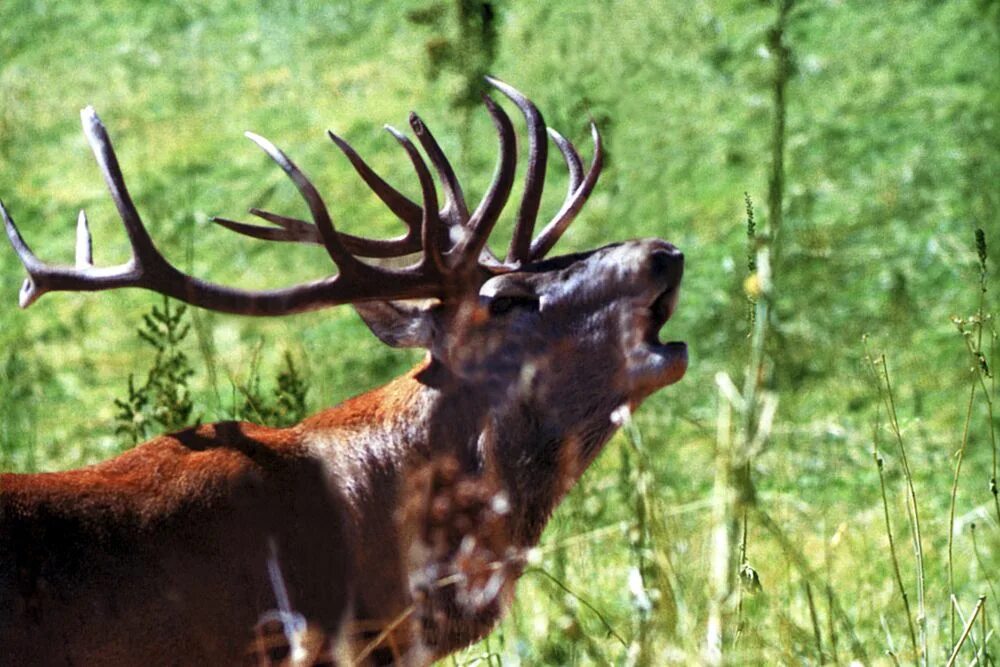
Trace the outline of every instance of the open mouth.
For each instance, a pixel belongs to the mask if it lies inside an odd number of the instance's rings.
[[[688,351],[685,342],[674,341],[662,342],[661,330],[677,309],[683,272],[683,259],[671,245],[669,250],[659,249],[652,253],[653,275],[658,291],[645,298],[650,300],[635,304],[635,328],[631,329],[632,336],[641,336],[641,343],[631,338],[632,346],[628,354],[627,366],[631,389],[631,400],[636,403],[661,388],[679,381],[685,373],[688,365]]]
[[[662,292],[652,303],[649,308],[647,328],[645,335],[645,342],[652,347],[662,347],[678,345],[683,345],[683,343],[671,342],[664,343],[660,341],[660,331],[673,314],[678,304],[680,285],[673,285]]]
[[[676,382],[682,378],[688,365],[688,351],[685,343],[678,341],[660,342],[660,330],[673,314],[677,306],[679,295],[679,283],[675,283],[657,296],[641,313],[641,317],[644,321],[643,343],[635,348],[630,356],[629,373],[631,380],[635,399],[639,400],[660,388]]]

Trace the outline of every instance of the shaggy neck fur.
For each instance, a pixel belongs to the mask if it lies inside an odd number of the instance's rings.
[[[361,539],[357,554],[358,570],[364,573],[365,585],[357,591],[356,617],[365,621],[387,622],[410,605],[409,578],[413,565],[407,561],[417,527],[407,525],[404,509],[407,478],[440,456],[454,456],[463,476],[480,477],[507,494],[510,508],[508,526],[510,545],[520,550],[536,545],[553,510],[614,431],[609,418],[594,418],[599,412],[609,416],[615,401],[599,406],[579,404],[570,407],[538,406],[540,402],[509,398],[510,391],[484,390],[480,384],[461,382],[433,361],[420,366],[394,382],[319,414],[303,423],[318,451],[350,504]],[[424,626],[420,643],[439,656],[473,642],[486,634],[501,616],[503,599],[474,616],[456,614],[444,628]],[[501,597],[508,599],[513,590],[512,580]],[[413,644],[412,638],[396,638],[403,644]],[[560,426],[571,422],[571,430]]]

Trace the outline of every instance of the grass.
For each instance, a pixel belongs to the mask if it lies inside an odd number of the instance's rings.
[[[864,654],[867,663],[944,664],[967,628],[959,661],[968,664],[979,650],[997,656],[998,589],[1000,516],[989,481],[996,478],[995,332],[1000,164],[999,5],[985,0],[879,3],[796,2],[782,19],[788,71],[783,87],[783,184],[774,191],[776,24],[781,7],[767,2],[642,3],[499,3],[495,52],[472,59],[531,94],[550,124],[584,147],[588,114],[600,123],[610,155],[596,195],[557,249],[566,252],[637,236],[660,236],[679,244],[689,259],[682,304],[667,334],[690,343],[692,365],[683,382],[650,398],[556,513],[507,620],[487,641],[455,657],[457,664],[682,664],[703,661],[712,600],[719,605],[721,662],[728,664],[846,664]],[[0,194],[36,253],[69,262],[76,212],[87,207],[98,264],[121,261],[128,246],[77,125],[77,109],[93,103],[108,126],[138,205],[167,256],[196,274],[251,287],[282,285],[322,275],[329,269],[319,249],[269,247],[212,227],[209,215],[239,216],[250,205],[297,211],[296,193],[240,133],[251,128],[276,141],[318,182],[340,226],[357,233],[389,234],[395,225],[322,136],[329,126],[345,136],[393,182],[415,193],[410,166],[380,124],[404,125],[408,109],[418,110],[465,175],[472,200],[486,188],[496,154],[486,114],[457,105],[469,77],[462,68],[431,69],[434,46],[458,37],[452,4],[438,23],[408,20],[434,3],[204,2],[183,5],[9,0],[0,9]],[[15,470],[67,468],[106,458],[128,446],[114,433],[116,406],[131,371],[151,365],[151,352],[134,331],[158,296],[137,292],[98,296],[47,296],[25,314],[15,308],[21,270],[11,251],[0,254],[0,467]],[[391,379],[416,359],[382,347],[347,308],[273,322],[200,314],[188,339],[192,398],[205,419],[229,418],[246,400],[236,388],[257,367],[266,382],[278,373],[286,350],[307,364],[314,410]],[[733,411],[731,444],[754,499],[721,510],[729,537],[721,590],[711,580],[720,413],[717,374],[726,373],[749,400]],[[770,258],[772,287],[754,309],[766,335],[748,342],[748,282],[744,191],[769,209],[757,211],[756,249],[780,223],[780,253]],[[748,459],[738,454],[758,425],[768,395],[777,407],[765,439]],[[558,165],[551,167],[542,210],[556,206],[566,178]],[[887,371],[874,391],[861,335]],[[756,593],[736,576],[745,565],[760,579]],[[923,582],[923,605],[902,603]],[[981,254],[976,248],[975,229],[987,232]],[[882,463],[871,463],[876,439]]]

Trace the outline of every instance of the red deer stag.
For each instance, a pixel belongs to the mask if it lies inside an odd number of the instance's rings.
[[[280,618],[299,661],[423,664],[483,637],[509,603],[527,549],[536,544],[551,512],[617,428],[611,415],[624,406],[631,411],[653,392],[682,378],[688,361],[684,343],[660,343],[658,331],[676,308],[684,255],[659,238],[629,241],[582,253],[544,258],[579,212],[596,184],[602,165],[600,135],[593,125],[594,156],[587,170],[572,143],[546,126],[537,108],[517,90],[493,78],[487,80],[526,117],[528,162],[510,246],[503,261],[486,244],[513,187],[517,153],[511,120],[487,95],[483,100],[499,137],[499,164],[480,205],[470,212],[452,167],[427,127],[414,113],[408,121],[444,191],[441,207],[431,172],[414,143],[389,127],[417,171],[422,201],[416,204],[378,176],[342,138],[328,134],[369,187],[409,229],[401,238],[374,240],[338,232],[316,187],[286,155],[263,137],[246,133],[289,176],[308,207],[312,222],[251,208],[273,227],[216,219],[230,230],[267,240],[321,244],[337,268],[329,277],[282,289],[249,291],[207,282],[180,272],[156,249],[131,199],[107,132],[92,108],[82,111],[83,127],[132,245],[132,259],[117,267],[94,267],[86,218],[80,214],[75,267],[51,266],[34,256],[1,204],[7,233],[28,274],[19,296],[23,308],[48,291],[90,291],[139,286],[209,310],[245,315],[276,316],[349,303],[387,346],[426,348],[427,359],[401,378],[283,429],[233,422],[201,425],[154,439],[108,461],[70,472],[3,475],[0,479],[0,655],[11,664],[228,664],[248,662],[267,619]],[[551,137],[570,173],[568,193],[554,218],[533,238]],[[418,258],[405,268],[387,268],[362,259],[407,257]]]

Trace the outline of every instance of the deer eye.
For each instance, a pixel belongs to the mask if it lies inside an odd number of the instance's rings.
[[[489,310],[491,315],[497,316],[505,314],[515,308],[524,308],[537,312],[539,305],[538,297],[525,295],[518,295],[516,296],[497,296],[491,299],[489,303]]]

